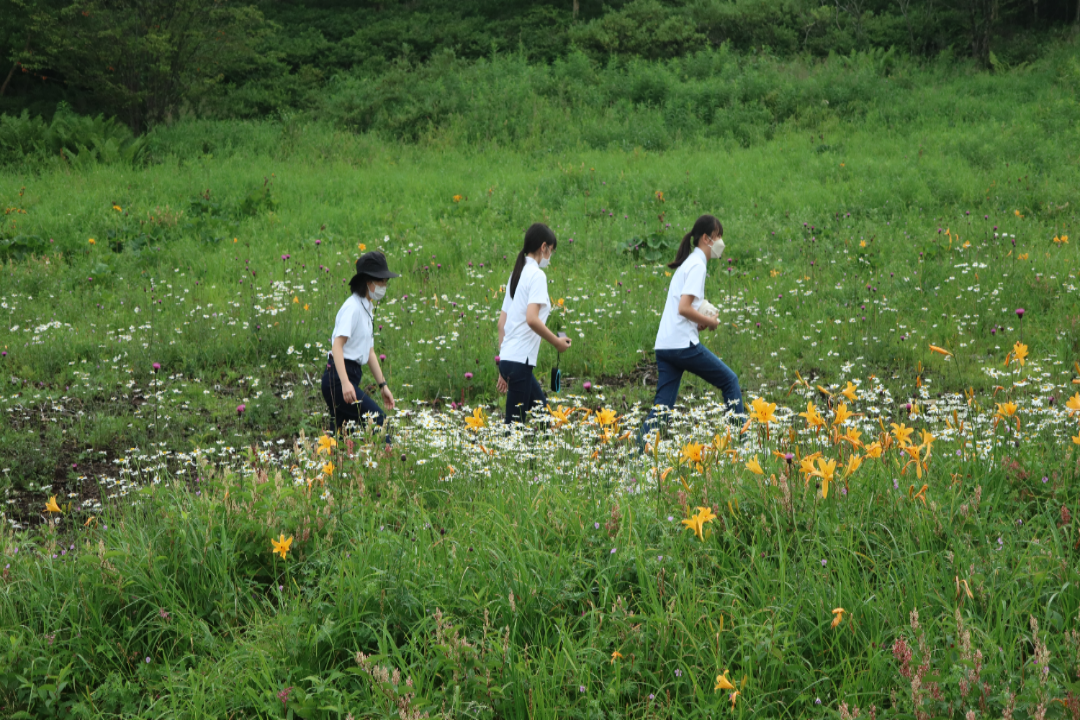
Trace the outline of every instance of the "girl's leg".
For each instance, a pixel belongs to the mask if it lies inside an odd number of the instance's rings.
[[[354,387],[357,399],[355,404],[349,408],[357,415],[354,419],[358,424],[362,424],[372,419],[378,427],[385,427],[386,414],[373,398],[362,390],[362,367],[359,363],[347,362],[346,369],[350,382]],[[389,432],[386,436],[386,443],[390,444]]]
[[[342,387],[337,375],[336,370],[329,362],[322,378],[321,388],[323,396],[335,425],[335,431],[339,430],[346,420],[359,421],[359,412],[357,406],[346,404],[343,395]]]
[[[644,437],[653,430],[655,425],[654,421],[658,407],[670,410],[676,401],[683,373],[683,369],[678,357],[685,351],[677,350],[657,350],[655,353],[658,371],[657,391],[654,400],[653,406],[639,430],[638,438],[639,446],[644,448]]]
[[[546,408],[547,400],[544,390],[532,371],[533,369],[529,367],[529,375],[531,379],[530,397],[528,409],[529,412]]]
[[[518,422],[524,422],[525,415],[531,406],[533,389],[532,384],[535,380],[530,367],[525,364],[504,360],[499,363],[499,370],[501,375],[506,381],[508,386],[505,415],[505,423]]]
[[[713,353],[701,343],[697,347],[698,351],[686,364],[685,369],[700,377],[721,390],[726,404],[734,413],[740,417],[744,415],[744,405],[737,375]]]

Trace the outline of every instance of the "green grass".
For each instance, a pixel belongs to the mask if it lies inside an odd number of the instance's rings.
[[[811,107],[751,138],[677,140],[661,152],[617,144],[546,147],[542,127],[515,148],[469,144],[447,131],[408,146],[310,124],[187,122],[153,134],[154,162],[146,167],[48,165],[0,176],[4,234],[0,469],[8,501],[0,616],[0,705],[33,717],[392,717],[406,688],[378,681],[375,664],[413,678],[415,711],[466,717],[834,717],[843,701],[886,717],[998,716],[1016,694],[1016,716],[1075,716],[1078,616],[1075,422],[1065,409],[1080,352],[1076,293],[1078,170],[1075,85],[1056,63],[1005,76],[937,75],[873,98],[851,118]],[[699,383],[684,383],[682,412],[652,459],[636,458],[622,439],[652,396],[651,349],[667,277],[659,261],[622,251],[633,237],[664,247],[705,211],[722,218],[730,263],[713,264],[706,291],[725,324],[705,341],[739,374],[745,395],[781,404],[767,439],[757,426],[730,441],[738,455],[708,456],[701,469],[678,461],[686,442],[722,442],[715,395]],[[616,409],[621,427],[605,441],[582,410],[568,427],[506,437],[495,427],[471,436],[453,402],[498,413],[493,362],[499,295],[525,227],[546,220],[560,237],[549,275],[560,322],[576,342],[562,360],[569,406]],[[335,447],[329,480],[310,442],[327,424],[318,386],[331,324],[360,245],[382,248],[400,273],[378,313],[377,349],[402,408],[395,454],[383,457],[363,435]],[[815,401],[830,423],[848,380],[862,444],[885,441],[890,422],[903,422],[937,437],[923,478],[894,445],[824,493],[772,452],[822,453],[845,466],[849,443],[810,432],[794,413]],[[701,542],[678,523],[698,505],[718,514]],[[726,667],[741,693],[734,706],[712,684]],[[995,421],[996,402],[1018,404],[1020,423]],[[296,537],[286,561],[270,555],[270,538]],[[1002,363],[1018,341],[1031,349],[1024,367]],[[64,508],[56,525],[39,523],[52,494]],[[925,696],[901,673],[905,643]],[[1044,642],[1051,658],[1045,683],[1032,663]],[[970,689],[977,648],[982,654],[979,689]],[[765,477],[744,468],[756,454]],[[546,347],[537,375],[555,360]],[[849,612],[832,628],[833,608]]]

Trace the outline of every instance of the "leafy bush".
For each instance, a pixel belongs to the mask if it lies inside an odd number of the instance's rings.
[[[39,117],[31,117],[25,109],[19,116],[0,115],[0,165],[31,162],[49,158],[60,158],[76,166],[95,163],[133,165],[143,161],[146,155],[146,139],[134,137],[132,131],[114,118],[106,118],[102,115],[84,116],[74,113],[66,105],[61,105],[49,124]]]

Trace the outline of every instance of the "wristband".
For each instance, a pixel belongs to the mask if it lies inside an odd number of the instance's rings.
[[[380,389],[387,386],[388,382],[384,381],[377,384]]]

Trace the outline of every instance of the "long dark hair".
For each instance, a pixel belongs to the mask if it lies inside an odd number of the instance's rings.
[[[526,262],[526,256],[538,251],[545,242],[554,250],[557,244],[557,240],[553,231],[546,225],[542,223],[535,223],[527,229],[524,239],[524,245],[517,257],[510,281],[508,291],[511,298],[513,298]]]
[[[350,282],[350,289],[352,293],[357,295],[362,298],[366,298],[368,291],[368,283],[378,279],[371,276],[358,274],[353,277]]]
[[[673,262],[669,263],[668,268],[675,269],[680,267],[690,255],[702,235],[711,235],[718,232],[722,237],[723,233],[722,223],[714,216],[706,214],[701,216],[697,219],[690,232],[683,237]]]

